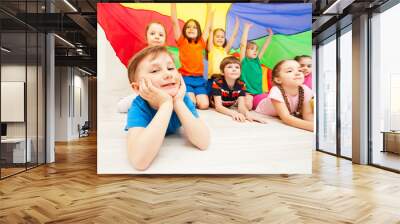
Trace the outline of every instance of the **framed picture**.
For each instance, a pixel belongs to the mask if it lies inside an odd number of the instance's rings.
[[[311,73],[304,66],[303,58],[311,60],[312,50],[312,33],[311,28],[312,4],[218,3],[98,3],[98,36],[98,133],[98,174],[304,174],[310,174],[312,169],[312,150],[314,146],[313,92],[306,84],[307,77],[311,80]],[[179,124],[171,133],[169,127],[177,117]],[[164,121],[164,112],[169,119]],[[307,66],[311,72],[311,61]]]

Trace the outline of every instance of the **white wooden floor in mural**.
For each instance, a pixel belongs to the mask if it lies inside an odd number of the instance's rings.
[[[200,111],[201,118],[205,120],[211,131],[211,145],[205,152],[197,150],[178,134],[167,137],[158,156],[147,171],[136,171],[130,164],[127,158],[126,143],[126,133],[123,129],[126,121],[126,114],[117,113],[117,105],[120,98],[132,94],[126,74],[126,69],[117,57],[108,57],[115,54],[105,36],[103,30],[98,25],[98,134],[98,151],[97,155],[98,163],[97,169],[99,174],[231,174],[242,174],[311,173],[312,159],[311,152],[314,145],[314,137],[313,133],[290,127],[283,124],[275,118],[269,118],[269,124],[249,123],[251,122],[241,123],[233,121],[230,117],[217,113],[212,110]]]
[[[242,123],[236,122],[228,117],[211,110],[207,111],[200,111],[201,118],[205,120],[210,128],[212,138],[209,148],[205,151],[199,151],[187,142],[180,133],[167,137],[157,157],[147,171],[137,171],[128,163],[126,149],[126,132],[122,131],[125,121],[126,114],[118,114],[111,119],[99,121],[98,144],[98,173],[103,174],[121,173],[128,174],[134,173],[169,174],[239,174],[292,173],[311,173],[311,150],[313,146],[313,134],[305,131],[286,126],[276,119],[269,119],[269,124],[249,123],[251,122]]]

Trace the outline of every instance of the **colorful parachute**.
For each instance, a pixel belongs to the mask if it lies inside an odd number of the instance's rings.
[[[252,3],[213,3],[212,6],[215,10],[214,23],[214,28],[223,28],[226,32],[227,37],[231,36],[236,15],[240,21],[240,26],[238,35],[233,45],[232,54],[237,55],[244,22],[249,22],[254,24],[249,33],[249,40],[251,40],[261,47],[267,36],[267,28],[271,28],[275,32],[270,45],[261,61],[263,69],[263,90],[268,91],[271,86],[271,70],[280,60],[293,58],[298,55],[311,55],[312,49],[312,44],[311,21],[312,11],[311,4],[274,4]],[[125,66],[127,65],[130,58],[137,52],[146,46],[145,33],[146,26],[151,22],[156,21],[162,23],[166,27],[167,33],[167,45],[170,51],[178,58],[178,52],[174,38],[172,25],[170,17],[170,3],[98,3],[98,22],[104,31],[108,40],[113,48],[117,56]],[[196,3],[177,3],[177,9],[180,26],[183,27],[184,22],[191,18],[193,18],[200,22],[201,27],[204,28],[206,16],[206,4]]]

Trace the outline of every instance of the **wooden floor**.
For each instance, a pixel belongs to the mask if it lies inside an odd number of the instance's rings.
[[[21,168],[23,167],[19,168],[1,168],[1,176],[2,178],[18,173],[26,170],[26,168],[25,167]]]
[[[67,144],[56,144],[56,163],[36,168],[15,176],[0,181],[0,223],[178,223],[386,223],[400,223],[400,175],[368,166],[351,165],[351,162],[318,152],[313,153],[313,175],[307,175],[188,175],[164,175],[152,176],[118,175],[100,176],[96,174],[96,138],[91,137]]]
[[[388,167],[396,170],[400,170],[400,155],[395,153],[389,152],[382,152],[378,150],[377,150],[373,152],[373,163],[379,165],[386,167]]]
[[[36,168],[37,164],[29,163],[27,163],[27,167],[25,167],[25,164],[18,164],[17,167],[9,167],[12,166],[17,166],[13,164],[12,164],[8,167],[2,167],[1,170],[1,178],[3,178],[19,173],[27,170],[28,169]]]

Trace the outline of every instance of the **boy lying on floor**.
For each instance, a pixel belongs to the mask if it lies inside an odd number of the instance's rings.
[[[128,72],[129,80],[134,91],[139,94],[132,103],[127,115],[127,124],[125,130],[129,131],[127,141],[129,159],[137,170],[146,170],[157,155],[166,135],[175,133],[181,125],[189,141],[200,150],[204,150],[208,148],[210,135],[208,128],[200,118],[194,105],[186,93],[186,88],[183,79],[175,67],[174,62],[172,57],[165,47],[159,46],[145,48],[136,54],[130,61],[128,68]]]

